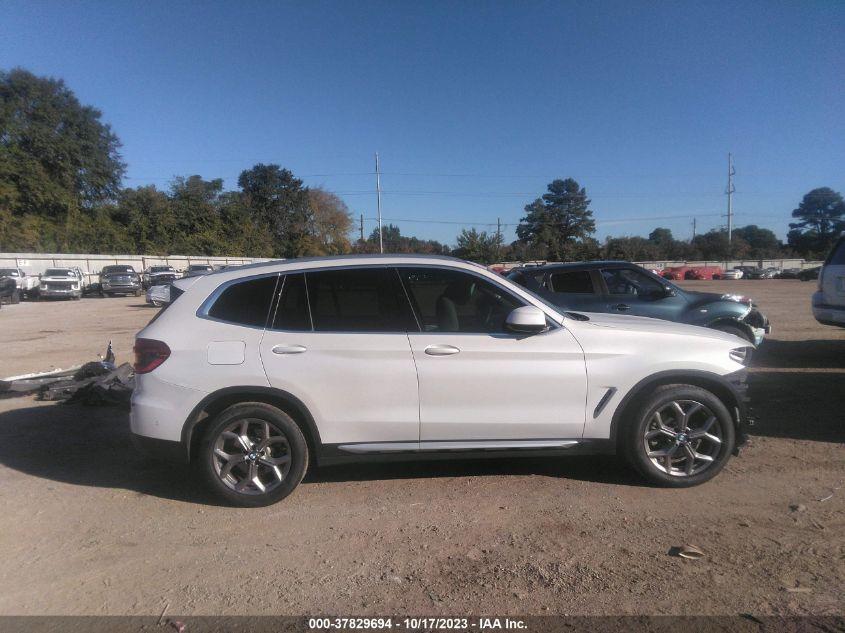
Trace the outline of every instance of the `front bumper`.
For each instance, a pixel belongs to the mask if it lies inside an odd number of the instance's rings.
[[[142,286],[140,282],[129,284],[115,284],[105,281],[101,282],[101,288],[104,292],[123,293],[132,293],[142,291]]]
[[[44,298],[71,297],[82,297],[82,292],[81,288],[40,288],[38,292],[39,296]]]
[[[733,413],[736,426],[736,441],[734,453],[737,454],[739,448],[748,442],[748,430],[756,424],[756,418],[751,407],[748,392],[748,386],[747,382],[748,370],[743,369],[724,377],[733,393],[736,404]]]

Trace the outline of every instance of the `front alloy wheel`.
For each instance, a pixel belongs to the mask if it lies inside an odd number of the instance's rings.
[[[246,402],[230,406],[215,417],[206,429],[199,446],[198,462],[203,476],[210,487],[232,504],[251,507],[265,506],[279,501],[291,493],[302,480],[308,465],[308,446],[301,429],[291,416],[278,408],[265,403]]]
[[[619,435],[619,450],[638,471],[653,483],[670,487],[686,487],[703,483],[718,474],[730,458],[735,442],[735,429],[734,422],[725,404],[714,393],[695,385],[673,384],[659,387],[649,396],[642,399],[628,411]]]
[[[647,455],[656,468],[671,476],[691,476],[701,473],[714,464],[722,444],[722,431],[717,416],[703,403],[691,400],[673,400],[654,411],[643,437],[644,444]]]

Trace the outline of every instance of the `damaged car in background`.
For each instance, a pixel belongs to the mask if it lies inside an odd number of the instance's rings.
[[[99,277],[100,296],[113,296],[118,294],[140,296],[142,289],[142,285],[141,278],[131,265],[110,265],[102,268]]]
[[[38,293],[39,280],[37,275],[28,275],[21,267],[6,267],[0,269],[0,278],[10,278],[14,281],[17,292],[12,295],[12,303],[17,303],[23,298],[30,298]]]
[[[84,276],[80,268],[76,267],[70,267],[66,268],[49,268],[41,275],[38,293],[39,299],[60,298],[69,298],[73,300],[79,300],[82,296],[84,284]]]
[[[168,284],[180,278],[181,274],[173,267],[169,265],[150,266],[143,274],[143,288],[148,289],[154,286]]]
[[[707,327],[738,336],[755,345],[760,345],[771,329],[767,318],[748,297],[732,294],[706,293],[684,289],[630,262],[610,261],[598,261],[569,264],[553,264],[531,269],[515,269],[508,275],[509,279],[538,294],[552,303],[567,310],[621,314],[654,318]]]

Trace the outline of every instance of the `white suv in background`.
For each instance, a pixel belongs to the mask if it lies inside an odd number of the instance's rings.
[[[477,265],[446,257],[406,256],[350,256],[281,261],[245,266],[174,282],[170,304],[136,337],[136,384],[132,399],[131,429],[137,446],[148,453],[196,463],[208,484],[231,502],[246,506],[268,505],[287,496],[300,482],[309,463],[325,464],[358,459],[486,456],[620,453],[652,483],[675,487],[692,486],[716,476],[742,441],[747,422],[744,358],[750,343],[731,334],[654,319],[604,314],[563,312],[521,287]]]
[[[813,314],[817,321],[826,325],[845,327],[845,235],[843,235],[835,245],[819,273],[818,282],[818,290],[812,297]]]

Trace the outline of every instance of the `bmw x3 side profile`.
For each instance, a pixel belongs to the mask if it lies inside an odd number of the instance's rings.
[[[515,455],[620,454],[651,483],[672,487],[694,486],[714,477],[743,442],[750,419],[746,399],[744,360],[750,348],[748,341],[727,333],[644,317],[565,312],[522,287],[475,264],[445,257],[384,255],[301,259],[256,264],[180,280],[171,287],[171,301],[137,336],[135,346],[136,387],[132,397],[131,429],[136,446],[150,455],[194,463],[209,486],[234,505],[261,506],[280,501],[297,487],[309,466],[356,460],[488,457],[503,459]]]

